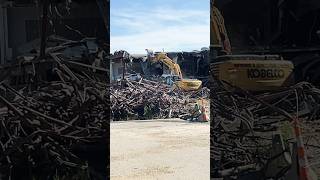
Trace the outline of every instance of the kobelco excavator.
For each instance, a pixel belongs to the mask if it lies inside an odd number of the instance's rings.
[[[215,78],[222,81],[249,91],[259,91],[276,90],[290,84],[294,66],[292,62],[283,60],[283,58],[277,55],[231,55],[231,47],[226,29],[224,23],[224,19],[220,12],[214,5],[214,0],[211,3],[211,32],[210,37],[211,61],[210,66],[211,72]]]
[[[175,63],[173,60],[168,57],[166,53],[162,52],[154,54],[152,50],[146,49],[148,55],[148,59],[152,62],[157,62],[159,61],[166,65],[174,75],[178,77],[178,78],[179,79],[175,80],[174,85],[178,87],[180,89],[186,91],[190,91],[197,90],[201,87],[202,83],[203,82],[197,79],[184,79],[180,68],[179,64]]]

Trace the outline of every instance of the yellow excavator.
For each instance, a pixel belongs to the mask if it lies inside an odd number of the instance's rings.
[[[211,32],[210,37],[211,61],[210,66],[211,72],[215,78],[232,85],[250,91],[264,91],[281,89],[281,88],[290,84],[292,79],[293,69],[294,67],[292,62],[284,60],[281,56],[275,55],[232,55],[230,42],[228,36],[224,23],[224,19],[219,10],[214,5],[214,0],[211,3]]]
[[[186,91],[192,91],[197,90],[201,87],[202,83],[203,82],[197,79],[185,79],[183,78],[181,70],[179,64],[175,63],[173,60],[168,57],[166,53],[162,52],[154,54],[152,50],[146,49],[148,55],[148,59],[152,62],[159,62],[159,61],[166,65],[174,75],[178,77],[178,78],[179,79],[175,80],[174,85],[180,89]]]

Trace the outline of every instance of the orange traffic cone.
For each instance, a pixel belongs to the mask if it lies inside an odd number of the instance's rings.
[[[309,164],[306,156],[305,149],[302,137],[300,125],[299,127],[299,121],[297,117],[296,116],[294,123],[294,130],[296,138],[297,144],[297,148],[298,164],[298,168],[299,180],[315,180],[311,174],[310,174],[312,170],[309,168]]]
[[[201,121],[209,121],[209,119],[206,113],[205,106],[204,108],[203,98],[201,101],[202,106],[201,104]]]

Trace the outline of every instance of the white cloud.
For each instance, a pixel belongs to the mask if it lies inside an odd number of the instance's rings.
[[[180,10],[161,7],[145,10],[134,10],[129,9],[113,10],[111,13],[111,52],[122,49],[126,50],[130,53],[145,53],[144,51],[147,47],[156,51],[160,51],[163,49],[166,51],[181,51],[198,50],[202,47],[209,47],[210,29],[209,12],[197,10],[182,9]],[[117,30],[125,31],[125,33],[118,33]]]

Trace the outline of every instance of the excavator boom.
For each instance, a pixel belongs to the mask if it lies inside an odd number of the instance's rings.
[[[211,38],[210,41],[211,47],[220,51],[223,52],[228,55],[231,54],[231,47],[230,43],[226,29],[224,25],[224,19],[219,10],[214,6],[212,6],[211,17],[211,35],[210,33]]]
[[[160,53],[156,55],[154,60],[163,62],[171,71],[181,79],[183,79],[181,71],[180,66],[172,60],[164,53]]]

